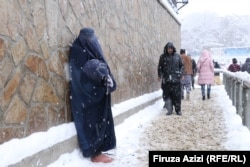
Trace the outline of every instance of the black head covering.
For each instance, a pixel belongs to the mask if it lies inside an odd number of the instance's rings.
[[[186,53],[185,49],[180,49],[180,54],[185,54]]]
[[[235,58],[232,59],[233,64],[236,64],[237,63],[237,59]]]
[[[176,49],[172,42],[168,42],[165,46],[164,49],[164,53],[167,53],[167,49],[170,48],[174,49],[173,50],[173,53],[177,52],[176,51]]]

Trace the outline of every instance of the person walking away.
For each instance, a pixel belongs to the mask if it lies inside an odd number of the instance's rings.
[[[173,107],[174,108],[177,115],[182,115],[181,110],[181,80],[183,73],[183,63],[181,58],[179,54],[177,52],[176,54],[176,49],[173,44],[172,42],[168,42],[165,46],[162,54],[160,55],[158,67],[158,79],[159,83],[161,80],[161,87],[163,91],[163,99],[165,103],[164,105],[164,109],[168,110],[167,115],[171,115],[173,111]]]
[[[216,69],[220,69],[221,68],[218,62],[213,60],[214,66],[214,71],[215,69],[214,76],[214,80],[216,85],[221,85],[221,83],[220,72],[216,71]]]
[[[198,60],[197,65],[198,78],[198,84],[201,85],[202,100],[205,100],[205,86],[207,86],[207,98],[210,99],[211,87],[214,83],[214,67],[213,62],[211,56],[208,51],[209,50],[203,50],[201,55]]]
[[[183,65],[184,63],[183,77],[181,81],[181,95],[182,99],[184,99],[185,89],[186,91],[186,99],[189,100],[190,98],[190,94],[192,82],[192,77],[191,77],[193,74],[192,66],[192,62],[191,57],[186,55],[186,53],[185,49],[181,49],[180,51],[180,55],[182,59]]]
[[[246,58],[245,62],[242,66],[241,70],[242,72],[246,71],[246,72],[250,73],[250,58]]]
[[[194,87],[196,72],[197,74],[197,68],[196,61],[192,58],[191,57],[192,63],[192,68],[193,74],[191,76],[192,88],[195,89]],[[186,54],[190,57],[192,56],[190,54]]]
[[[70,83],[70,96],[71,110],[73,117],[73,119],[76,129],[79,147],[84,157],[90,158],[92,162],[98,162],[109,163],[114,159],[104,153],[103,152],[116,148],[116,139],[113,118],[111,108],[111,93],[116,90],[116,82],[106,61],[101,47],[95,34],[93,28],[83,28],[75,40],[70,48],[69,59]]]
[[[235,58],[232,59],[232,64],[230,64],[227,70],[231,72],[236,72],[241,70],[241,68],[239,64],[237,64],[237,59]]]

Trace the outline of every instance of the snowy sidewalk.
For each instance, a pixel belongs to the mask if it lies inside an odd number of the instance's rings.
[[[176,115],[175,113],[167,117],[163,111],[157,118],[153,120],[150,127],[146,129],[144,137],[149,140],[145,143],[148,143],[149,149],[158,150],[221,150],[226,148],[222,145],[226,140],[225,124],[223,114],[223,108],[217,103],[219,100],[217,94],[213,92],[210,99],[202,100],[201,97],[201,93],[200,89],[196,89],[191,92],[191,100],[182,100],[182,111],[183,115],[181,116]]]
[[[191,100],[182,100],[182,116],[178,116],[174,113],[173,115],[167,116],[165,111],[162,111],[163,101],[159,100],[154,104],[140,111],[127,119],[120,125],[116,126],[117,142],[117,148],[114,153],[115,161],[109,164],[96,164],[92,163],[87,159],[82,157],[80,152],[77,148],[73,153],[62,155],[60,159],[48,167],[74,166],[75,167],[85,166],[94,167],[104,166],[107,167],[111,166],[122,167],[130,167],[134,166],[143,167],[148,167],[148,151],[151,150],[213,150],[250,150],[250,132],[241,122],[241,118],[237,115],[235,109],[225,91],[223,85],[212,87],[211,99],[203,101],[201,99],[200,89],[197,85],[197,88],[191,92]]]
[[[224,144],[227,140],[226,135],[226,127],[223,114],[223,107],[218,104],[219,100],[218,94],[216,94],[216,89],[212,90],[211,98],[203,101],[201,98],[201,92],[198,88],[191,91],[191,96],[190,100],[182,99],[182,116],[179,116],[174,113],[168,117],[165,112],[161,112],[159,116],[150,122],[150,127],[146,128],[144,133],[141,137],[141,141],[140,145],[145,148],[149,150],[160,150],[164,151],[169,150],[227,150]],[[142,158],[141,165],[144,161],[144,166],[148,166],[147,164],[148,158],[146,154]]]

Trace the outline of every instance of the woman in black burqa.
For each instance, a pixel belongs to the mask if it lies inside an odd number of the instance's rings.
[[[70,81],[70,89],[71,109],[77,133],[80,148],[84,157],[90,157],[93,162],[103,162],[107,163],[112,161],[113,159],[102,152],[107,151],[116,147],[116,139],[114,127],[114,124],[111,107],[111,94],[116,88],[116,83],[108,65],[105,60],[103,52],[93,29],[89,28],[82,28],[80,32],[79,36],[75,39],[70,49],[69,61]]]

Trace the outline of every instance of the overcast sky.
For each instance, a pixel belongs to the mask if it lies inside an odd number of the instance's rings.
[[[179,10],[179,14],[182,18],[183,17],[191,13],[197,12],[200,11],[210,11],[215,12],[221,16],[230,15],[250,15],[250,9],[249,11],[250,4],[250,0],[189,0],[188,4]],[[182,0],[178,0],[180,1]]]

